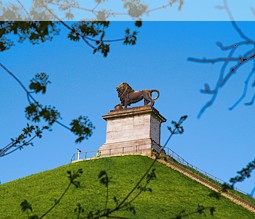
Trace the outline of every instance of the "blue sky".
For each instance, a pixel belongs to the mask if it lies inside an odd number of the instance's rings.
[[[62,127],[55,125],[52,132],[47,133],[42,139],[35,141],[35,145],[0,159],[0,182],[5,182],[70,163],[71,158],[78,147],[83,151],[96,151],[105,141],[106,123],[101,116],[107,114],[119,101],[117,96],[116,87],[123,81],[128,82],[135,90],[148,89],[158,89],[162,94],[155,104],[155,108],[168,120],[162,126],[161,144],[165,142],[168,136],[167,126],[171,124],[171,120],[178,120],[180,116],[188,114],[188,119],[184,125],[185,133],[181,136],[175,136],[168,145],[174,151],[192,164],[209,173],[227,181],[249,162],[254,159],[254,106],[247,107],[241,104],[232,112],[227,109],[242,95],[243,83],[248,67],[231,79],[227,85],[221,90],[213,106],[209,108],[201,118],[197,120],[197,114],[209,98],[199,92],[205,83],[215,84],[219,73],[220,65],[211,65],[199,64],[187,61],[187,57],[218,57],[223,55],[216,45],[217,41],[230,44],[240,39],[229,22],[145,22],[139,32],[137,46],[124,46],[120,43],[113,44],[109,56],[105,59],[99,54],[93,55],[91,50],[83,42],[75,43],[67,40],[65,28],[53,41],[38,45],[32,45],[27,42],[14,46],[11,50],[0,53],[0,61],[7,67],[27,85],[36,72],[45,72],[50,75],[50,84],[46,95],[37,97],[44,104],[55,106],[61,113],[63,123],[68,124],[72,119],[82,115],[88,116],[96,128],[92,137],[78,146],[74,143],[75,137]],[[15,137],[26,124],[24,116],[24,109],[27,104],[26,95],[14,80],[1,69],[0,85],[1,89],[0,99],[1,105],[0,142],[2,146],[8,144],[11,137]],[[133,24],[117,22],[112,24],[108,37],[113,38],[121,36],[126,27]],[[254,188],[254,173],[252,178],[236,186],[248,193]],[[254,36],[254,23],[248,22],[239,24],[248,35]],[[247,102],[253,93],[248,93]]]

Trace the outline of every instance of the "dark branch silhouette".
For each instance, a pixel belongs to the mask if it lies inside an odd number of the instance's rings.
[[[199,119],[205,111],[213,104],[217,97],[220,91],[229,81],[233,76],[239,74],[241,68],[250,63],[252,64],[251,69],[246,78],[244,82],[244,86],[242,94],[233,105],[228,108],[232,110],[243,101],[246,96],[249,87],[254,87],[255,83],[250,81],[254,75],[255,71],[255,41],[251,38],[245,34],[235,21],[231,12],[229,9],[228,4],[226,0],[224,0],[224,5],[218,8],[222,9],[226,11],[231,21],[233,27],[238,35],[240,36],[241,40],[237,42],[233,43],[229,45],[224,45],[220,42],[216,43],[220,50],[228,52],[228,53],[225,57],[209,58],[211,59],[205,58],[201,59],[197,58],[188,58],[189,61],[205,64],[220,64],[221,68],[219,74],[218,79],[214,88],[212,88],[207,84],[205,84],[204,89],[201,90],[201,93],[210,95],[211,97],[207,103],[202,107],[198,115]],[[253,105],[255,98],[255,92],[253,98],[248,102],[244,105]]]
[[[0,157],[6,156],[26,146],[33,145],[33,141],[36,137],[41,138],[44,131],[46,130],[50,130],[54,123],[55,123],[79,136],[74,142],[78,143],[86,139],[92,135],[92,131],[94,127],[87,117],[81,116],[77,119],[74,119],[70,124],[70,128],[66,125],[59,121],[61,117],[59,112],[54,107],[48,106],[44,106],[38,102],[32,94],[39,93],[46,94],[46,88],[49,83],[48,77],[45,73],[37,74],[35,78],[31,80],[30,87],[29,85],[30,91],[25,86],[7,67],[0,63],[0,67],[14,79],[24,91],[27,97],[29,105],[25,110],[26,118],[33,123],[42,123],[42,126],[37,125],[33,125],[27,124],[27,127],[24,128],[19,136],[13,139],[12,138],[10,143],[0,149]]]
[[[41,219],[48,215],[56,206],[60,204],[60,202],[64,197],[72,185],[73,185],[77,188],[81,187],[80,186],[80,182],[77,179],[81,176],[83,172],[82,169],[78,169],[77,171],[67,171],[69,182],[67,186],[63,192],[58,199],[55,200],[53,205],[44,213],[39,217],[40,216],[36,215],[30,216],[29,212],[33,212],[32,207],[32,205],[26,200],[25,200],[20,204],[22,212],[27,212],[28,218],[35,219]]]

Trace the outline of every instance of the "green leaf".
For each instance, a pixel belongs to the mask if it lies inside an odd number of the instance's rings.
[[[106,186],[107,188],[109,183],[109,178],[107,172],[103,170],[101,171],[100,172],[98,176],[99,180],[100,178],[100,183]]]
[[[211,207],[210,209],[210,213],[213,217],[215,211],[216,211],[215,207]]]
[[[142,25],[142,21],[141,20],[137,20],[136,22],[135,20],[135,26],[139,27],[139,29]]]
[[[46,92],[46,88],[49,83],[52,83],[47,79],[50,77],[43,72],[41,73],[36,74],[34,78],[31,81],[29,87],[32,90],[36,92],[34,93],[40,93],[45,94]]]
[[[93,124],[91,123],[87,117],[81,116],[77,118],[79,119],[74,119],[70,124],[71,126],[71,130],[74,134],[78,136],[78,138],[74,141],[77,143],[79,143],[91,136],[93,132],[92,131],[94,128]]]
[[[22,201],[20,205],[21,209],[23,212],[30,211],[32,212],[32,207],[30,203],[26,200]]]

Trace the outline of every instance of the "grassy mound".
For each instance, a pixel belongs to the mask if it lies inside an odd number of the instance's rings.
[[[79,188],[71,187],[58,205],[44,218],[77,218],[77,212],[73,212],[78,203],[83,207],[84,211],[80,216],[86,216],[89,211],[94,211],[105,208],[106,187],[99,183],[98,175],[101,170],[105,170],[110,178],[109,189],[109,207],[114,207],[116,204],[113,199],[114,195],[120,201],[127,195],[152,162],[151,158],[140,156],[124,156],[82,161],[67,165],[4,184],[0,185],[0,218],[27,218],[26,213],[22,212],[20,205],[25,198],[31,204],[33,211],[31,215],[36,214],[40,216],[49,209],[60,196],[68,185],[67,171],[73,171],[82,168],[83,172],[82,176],[78,179],[81,185]],[[208,196],[211,190],[173,170],[157,162],[155,165],[157,179],[150,182],[149,186],[153,192],[145,192],[133,202],[136,212],[134,216],[132,212],[124,211],[117,212],[115,215],[130,218],[161,218],[175,218],[183,209],[187,213],[195,211],[199,204],[208,207],[215,207],[216,211],[212,217],[208,211],[206,211],[206,218],[229,219],[235,218],[250,219],[255,218],[255,214],[252,213],[222,197],[218,200]],[[204,218],[204,215],[193,214],[187,218]]]

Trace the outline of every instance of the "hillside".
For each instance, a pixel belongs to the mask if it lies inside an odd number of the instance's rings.
[[[109,186],[109,206],[115,206],[113,199],[115,195],[120,201],[128,193],[146,170],[153,160],[143,156],[123,156],[83,161],[67,165],[4,184],[0,185],[0,218],[27,218],[26,214],[21,212],[20,203],[25,199],[32,203],[33,213],[40,216],[49,209],[57,198],[62,194],[69,182],[67,175],[67,171],[71,171],[83,168],[83,173],[79,180],[82,186],[77,189],[73,186],[68,191],[60,203],[46,218],[77,218],[77,214],[73,212],[79,202],[85,211],[82,215],[84,216],[91,210],[103,209],[105,204],[106,189],[103,185],[99,183],[98,175],[101,170],[105,170],[111,178]],[[255,214],[248,211],[223,197],[218,200],[208,196],[211,190],[194,181],[162,164],[157,162],[155,165],[157,178],[150,182],[149,186],[153,191],[144,193],[132,203],[136,208],[136,215],[126,211],[118,213],[118,215],[130,218],[173,218],[185,209],[187,213],[196,210],[198,204],[205,206],[217,208],[213,217],[207,210],[206,214],[206,218],[224,219],[236,218],[249,219],[255,218]],[[193,214],[187,218],[204,218],[204,215]]]

